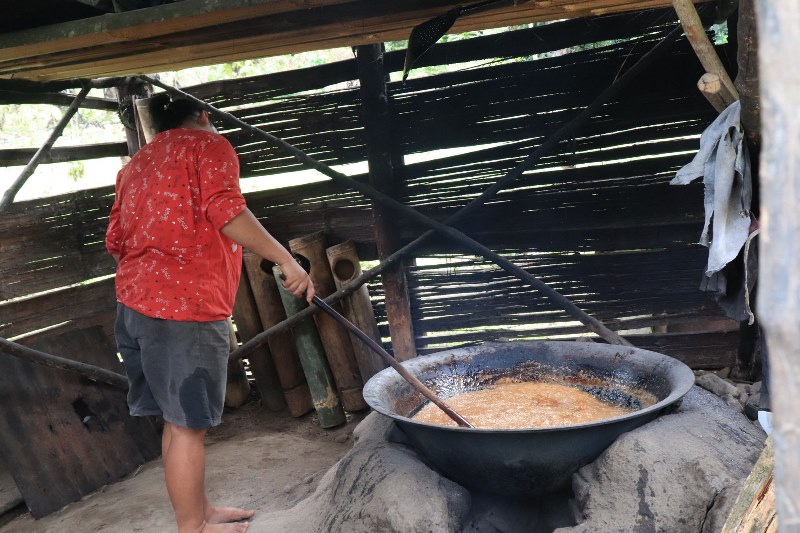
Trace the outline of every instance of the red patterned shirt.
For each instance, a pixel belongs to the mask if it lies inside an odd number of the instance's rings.
[[[208,321],[225,319],[230,316],[241,271],[242,249],[219,230],[246,208],[239,186],[239,163],[234,149],[224,137],[210,132],[188,129],[173,129],[159,134],[136,154],[117,176],[115,201],[111,213],[105,242],[109,252],[119,256],[116,279],[116,294],[119,302],[147,316],[178,321]]]

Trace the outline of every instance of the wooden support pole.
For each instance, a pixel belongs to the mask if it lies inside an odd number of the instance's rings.
[[[333,318],[325,314],[318,314],[315,318],[319,335],[345,410],[355,412],[368,408],[362,396],[363,384],[349,335]],[[307,259],[310,265],[309,276],[313,283],[317,295],[323,298],[335,292],[336,288],[325,252],[325,237],[323,231],[288,241],[291,252]],[[341,312],[341,307],[336,305],[337,312]]]
[[[692,0],[672,0],[673,6],[680,19],[682,26],[691,45],[704,68],[707,72],[717,75],[729,94],[734,95],[734,100],[739,100],[739,94],[708,37]]]
[[[800,411],[797,407],[800,396],[800,353],[797,348],[800,337],[800,213],[797,206],[800,195],[800,70],[800,63],[796,55],[800,49],[800,1],[756,1],[759,42],[759,66],[762,133],[761,171],[761,229],[758,316],[766,332],[769,362],[770,392],[774,417],[773,437],[775,449],[776,493],[780,531],[800,531]]]
[[[755,12],[755,0],[739,0],[739,11],[737,31],[738,50],[737,55],[738,73],[734,83],[739,93],[741,102],[741,120],[753,164],[756,172],[761,139],[760,109],[758,45],[758,28]]]
[[[107,384],[123,390],[128,390],[128,381],[125,376],[93,365],[72,360],[49,354],[23,346],[0,337],[0,353],[20,358],[33,363],[74,373],[93,381]]]
[[[128,146],[128,155],[132,156],[142,147],[142,135],[139,134],[141,128],[135,103],[137,99],[150,97],[152,94],[152,86],[143,82],[138,78],[130,78],[127,83],[121,85],[117,88],[120,116],[125,118],[123,122]]]
[[[393,198],[397,193],[400,171],[394,164],[390,105],[383,59],[383,44],[357,46],[356,51],[362,107],[367,144],[370,183],[379,191]],[[384,289],[385,305],[394,357],[403,362],[416,356],[416,345],[406,275],[405,265],[401,262],[384,270],[381,279]],[[373,201],[373,217],[375,238],[379,259],[383,260],[399,248],[392,211]]]
[[[16,195],[30,176],[32,175],[42,160],[48,153],[55,142],[62,134],[71,119],[78,110],[81,104],[88,94],[90,87],[84,87],[75,98],[62,117],[45,143],[39,149],[25,168],[5,193],[0,201],[0,213],[6,210],[13,202]]]
[[[334,385],[334,381],[327,363],[323,347],[313,320],[309,318],[302,321],[293,327],[292,333],[308,384],[321,427],[328,428],[337,426],[345,422],[345,415]],[[284,307],[288,316],[295,315],[309,306],[305,299],[296,298],[284,288],[280,280],[281,272],[279,266],[274,266],[273,271]]]
[[[653,61],[667,51],[682,31],[679,24],[608,87],[586,108],[571,120],[562,126],[530,155],[513,169],[457,213],[448,219],[446,223],[456,223],[480,206],[495,194],[515,180],[584,124],[608,101],[651,65]],[[397,202],[389,198],[384,199],[381,193],[334,170],[308,156],[288,143],[264,131],[250,125],[184,92],[147,77],[152,83],[173,94],[189,98],[228,122],[269,140],[289,152],[304,164],[330,177],[388,205],[396,206]],[[435,232],[429,230],[388,257],[377,266],[369,270],[326,299],[329,304],[337,302],[414,250]],[[568,301],[564,304],[546,291],[541,291],[555,302],[610,343],[626,345],[630,344]],[[235,352],[231,357],[240,357],[264,342],[271,335],[293,325],[299,318],[293,317],[284,323],[273,326]],[[448,229],[411,209],[400,204],[405,215],[448,234]],[[530,275],[518,268],[512,273],[522,279]],[[302,312],[309,316],[317,310],[310,308]]]

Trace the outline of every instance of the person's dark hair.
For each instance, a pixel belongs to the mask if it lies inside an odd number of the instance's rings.
[[[158,133],[171,129],[177,128],[188,118],[196,115],[204,109],[201,105],[187,99],[181,99],[171,100],[168,94],[164,93],[151,98],[149,109],[153,122],[153,124]]]

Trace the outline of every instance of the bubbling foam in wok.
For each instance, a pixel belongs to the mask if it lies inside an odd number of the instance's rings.
[[[533,382],[501,384],[491,388],[463,393],[448,399],[447,403],[477,428],[510,429],[546,428],[585,423],[627,414],[631,410],[601,401],[592,395],[577,388],[553,383]],[[453,421],[435,405],[429,403],[414,416],[414,420],[441,425],[456,425]]]
[[[534,429],[566,426],[617,417],[646,407],[659,401],[654,395],[630,382],[624,376],[598,375],[587,370],[563,369],[534,362],[529,362],[502,373],[490,372],[463,376],[447,372],[428,383],[455,410],[476,427],[491,429]],[[433,404],[425,404],[412,415],[413,420],[440,425],[456,425],[453,421]]]

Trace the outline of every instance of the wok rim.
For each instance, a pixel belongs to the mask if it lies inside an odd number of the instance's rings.
[[[585,423],[543,428],[513,428],[509,429],[491,428],[472,428],[456,426],[447,426],[418,421],[396,413],[391,412],[382,405],[382,396],[379,392],[379,384],[390,379],[405,381],[391,366],[372,376],[363,387],[363,397],[367,404],[375,411],[400,423],[427,429],[449,431],[461,433],[510,435],[517,434],[536,434],[571,431],[587,428],[612,425],[647,416],[662,410],[677,402],[685,396],[695,383],[694,373],[685,363],[668,355],[635,347],[570,341],[513,341],[500,343],[484,343],[480,345],[441,351],[411,359],[400,363],[416,376],[422,369],[416,369],[435,359],[459,359],[480,353],[488,348],[505,347],[522,344],[531,345],[590,345],[603,351],[610,351],[623,349],[632,351],[631,356],[638,352],[653,354],[672,367],[665,374],[673,380],[672,390],[668,396],[648,407],[618,416]]]

